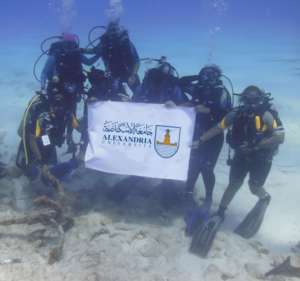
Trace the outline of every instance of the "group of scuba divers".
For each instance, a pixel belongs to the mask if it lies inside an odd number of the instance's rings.
[[[79,39],[71,33],[65,34],[46,51],[42,50],[48,57],[41,75],[41,90],[30,101],[18,130],[21,139],[15,166],[7,167],[2,163],[0,169],[1,177],[8,175],[17,178],[24,174],[32,181],[40,171],[36,166],[40,166],[45,183],[50,172],[62,180],[67,172],[58,164],[49,169],[47,166],[56,162],[56,146],[61,147],[66,140],[68,147],[68,152],[74,154],[69,163],[74,169],[83,163],[85,152],[89,141],[87,126],[87,103],[95,101],[116,101],[164,104],[168,107],[177,106],[193,107],[196,113],[196,118],[186,186],[187,200],[184,218],[186,223],[186,234],[193,237],[189,251],[202,257],[206,256],[212,244],[219,226],[224,219],[227,207],[243,184],[245,177],[249,174],[249,186],[252,193],[258,197],[258,201],[235,231],[235,233],[247,239],[253,237],[260,228],[267,207],[272,199],[263,187],[272,165],[272,158],[278,151],[278,146],[284,142],[284,131],[275,106],[270,101],[270,95],[255,86],[249,86],[239,95],[239,106],[232,108],[232,98],[220,78],[225,77],[217,65],[208,65],[201,69],[199,74],[179,78],[176,69],[163,57],[157,60],[157,65],[147,71],[141,84],[137,74],[141,61],[134,46],[129,39],[128,32],[119,24],[119,20],[109,21],[103,34],[91,42],[89,33],[90,44],[84,49],[79,48]],[[224,132],[227,128],[226,141],[234,152],[234,157],[226,162],[230,166],[229,183],[223,195],[218,211],[210,217],[215,178],[214,169],[224,142]],[[120,203],[133,187],[141,181],[142,177],[128,176],[109,191],[107,197]],[[193,190],[200,173],[203,177],[206,194],[203,204],[197,207],[193,195]],[[92,66],[100,57],[104,63],[105,71],[93,67],[87,71],[83,69],[82,64]],[[85,101],[84,113],[82,119],[76,120],[77,102]],[[73,128],[81,133],[80,143],[75,144],[72,138]],[[163,189],[171,189],[175,187],[172,180],[162,180]],[[125,82],[134,94],[131,98],[122,86]],[[84,85],[87,78],[91,86],[87,91]],[[77,145],[81,146],[76,158]],[[93,55],[90,59],[86,55]]]

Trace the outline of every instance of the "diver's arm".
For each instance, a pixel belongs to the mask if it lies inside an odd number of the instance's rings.
[[[131,97],[132,102],[141,102],[141,99],[143,92],[141,85],[139,85],[136,89],[134,94],[132,98]]]
[[[256,146],[256,150],[260,149],[273,147],[282,144],[284,142],[285,134],[281,132],[277,132],[270,137],[259,142]]]
[[[89,66],[93,65],[101,56],[99,55],[101,54],[97,54],[90,58],[85,57],[87,56],[82,55],[81,62],[86,65]]]
[[[137,74],[140,67],[140,61],[137,61],[134,65],[133,69],[133,73],[131,74]]]
[[[204,134],[198,139],[200,140],[193,141],[190,147],[192,148],[196,148],[204,142],[205,142],[219,134],[220,134],[224,131],[223,130],[219,125],[216,125],[211,128]]]
[[[54,68],[55,64],[55,56],[51,56],[53,55],[49,56],[42,71],[41,76],[41,89],[45,89],[47,76],[50,71]]]
[[[136,78],[140,65],[140,61],[138,61],[134,64],[133,71],[133,72],[131,76],[129,77],[128,82],[129,85],[132,85],[138,81],[137,76]]]
[[[211,128],[199,138],[199,140],[194,141],[190,147],[192,148],[196,148],[204,142],[205,142],[219,134],[221,134],[221,133],[232,125],[233,118],[235,114],[235,112],[231,111],[225,116],[221,122]]]
[[[256,150],[264,148],[269,148],[283,143],[285,138],[285,135],[284,130],[282,124],[278,125],[275,120],[273,116],[270,112],[266,111],[263,116],[262,118],[264,123],[267,127],[268,129],[273,131],[272,135],[271,136],[260,141],[256,146]]]
[[[91,55],[96,54],[98,53],[96,53],[94,48],[87,48],[89,49],[84,49],[83,53],[86,54]]]
[[[193,107],[193,106],[192,102],[188,101],[190,102],[186,102],[180,105],[180,106],[185,107]]]
[[[223,130],[219,125],[216,125],[214,126],[207,131],[206,133],[201,136],[199,140],[201,141],[199,142],[203,142],[207,141],[212,138],[219,134],[220,134],[224,131]]]
[[[197,76],[199,75],[194,75],[190,76],[185,76],[180,78],[178,82],[178,86],[182,88],[190,84],[195,81],[197,81],[199,77]]]
[[[38,161],[42,159],[42,157],[36,141],[37,138],[34,136],[30,135],[29,138],[29,144],[34,154]]]

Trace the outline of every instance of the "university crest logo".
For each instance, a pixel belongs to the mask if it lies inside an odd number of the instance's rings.
[[[179,127],[168,126],[156,125],[155,135],[154,146],[157,153],[157,154],[163,158],[169,158],[174,156],[177,152],[179,148],[180,142],[180,136],[181,128]]]

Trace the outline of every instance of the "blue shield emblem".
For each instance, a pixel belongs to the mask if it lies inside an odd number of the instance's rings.
[[[174,156],[177,152],[179,148],[180,142],[180,136],[181,128],[179,127],[167,126],[158,125],[156,126],[155,135],[154,146],[156,151],[158,155],[164,158],[169,158]]]

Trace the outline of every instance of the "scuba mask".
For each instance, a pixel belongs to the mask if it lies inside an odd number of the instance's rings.
[[[244,109],[247,114],[253,114],[259,106],[263,100],[263,95],[249,93],[247,94],[246,94],[241,97],[241,101],[242,101],[244,105]]]
[[[93,66],[90,70],[87,75],[89,81],[92,86],[97,88],[104,94],[108,92],[110,88],[109,77],[106,77],[105,73],[103,70],[97,69]]]
[[[125,37],[128,38],[128,31],[126,31],[122,26],[116,25],[114,25],[108,29],[106,35],[107,33],[108,39],[111,44],[116,42],[123,38],[124,39]]]
[[[71,40],[66,40],[68,41],[63,41],[62,44],[63,48],[66,53],[74,51],[78,49],[78,47],[77,43]]]
[[[218,73],[214,71],[212,70],[214,69],[208,69],[203,71],[201,71],[199,75],[199,82],[207,89],[213,89],[216,84],[219,77]]]
[[[201,82],[206,83],[208,82],[213,83],[215,84],[217,79],[217,76],[215,72],[211,71],[206,71],[200,75]]]
[[[242,97],[242,101],[243,103],[248,105],[249,104],[256,105],[260,104],[262,100],[262,96],[255,94],[256,95],[251,94],[247,94]]]
[[[164,79],[164,75],[161,70],[157,68],[152,68],[154,69],[150,69],[146,74],[143,81],[143,85],[144,91],[148,94],[152,94],[156,91],[158,91],[160,86]]]
[[[174,74],[174,70],[172,66],[168,63],[166,62],[164,62],[157,68],[160,69],[163,74],[167,76],[171,75],[172,77]]]
[[[65,105],[65,99],[60,95],[55,95],[50,101],[50,105],[56,117],[58,117],[58,118],[62,116],[64,112]]]

